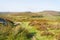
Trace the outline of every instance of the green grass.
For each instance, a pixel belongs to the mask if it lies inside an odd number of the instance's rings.
[[[52,29],[48,29],[48,32],[51,32],[55,35],[53,36],[49,35],[45,35],[41,36],[41,33],[45,31],[42,31],[38,30],[34,27],[36,26],[33,26],[29,25],[29,22],[31,22],[26,20],[28,19],[24,20],[23,20],[20,25],[14,26],[13,27],[9,25],[10,26],[6,27],[8,31],[5,33],[1,34],[0,35],[0,40],[32,40],[34,36],[34,39],[37,40],[56,40],[56,34],[57,36],[59,32],[60,34],[60,28],[59,30],[55,29],[51,30]],[[12,20],[13,18],[13,21],[18,22],[20,22],[20,18],[16,17],[17,18],[13,17],[14,18],[11,17]],[[48,18],[46,19],[48,19],[50,18],[46,16],[44,19]],[[51,21],[53,19],[51,16]],[[57,19],[56,17],[57,21],[59,18]],[[1,30],[3,31],[4,31],[6,30]],[[1,33],[3,32],[0,31],[0,32]],[[55,16],[54,19],[55,21]],[[38,19],[37,17],[36,19]],[[32,18],[31,17],[31,19],[32,19]],[[34,17],[34,19],[35,19],[35,18]],[[40,21],[40,18],[39,19]],[[42,19],[43,19],[43,18],[42,17]],[[9,24],[10,24],[10,23],[9,22]],[[1,27],[1,26],[0,25],[0,27]],[[4,28],[4,27],[3,26],[3,28]]]

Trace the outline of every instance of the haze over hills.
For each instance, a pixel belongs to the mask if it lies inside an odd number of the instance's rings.
[[[40,16],[41,15],[48,16],[46,15],[50,16],[48,15],[59,16],[60,14],[60,12],[58,11],[50,11],[46,10],[48,11],[36,12],[0,12],[0,14],[4,14],[2,15],[6,14],[5,15],[11,14],[9,15],[21,16]]]
[[[60,12],[58,11],[45,11],[41,12],[41,13],[53,15],[60,15]]]

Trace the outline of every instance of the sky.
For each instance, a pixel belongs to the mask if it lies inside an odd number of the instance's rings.
[[[23,12],[27,11],[36,12],[40,11],[49,10],[60,11],[60,0],[0,0],[0,12]]]

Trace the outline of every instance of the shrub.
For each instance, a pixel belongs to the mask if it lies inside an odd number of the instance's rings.
[[[41,33],[41,36],[54,36],[54,33],[46,31],[45,31]]]
[[[59,33],[54,37],[58,40],[60,40],[60,33]]]

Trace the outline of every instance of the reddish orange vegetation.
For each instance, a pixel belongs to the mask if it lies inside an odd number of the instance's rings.
[[[46,28],[47,23],[46,20],[41,21],[39,20],[34,20],[32,21],[31,21],[29,25],[36,27],[37,30],[42,30],[40,31],[47,30],[47,26]]]
[[[54,29],[60,29],[60,25],[59,24],[55,24],[56,22],[57,21],[45,20],[31,20],[29,24],[31,26],[33,26],[37,28],[37,30],[47,30],[47,28]],[[51,24],[47,22],[49,22],[53,23]]]
[[[41,33],[41,36],[50,36],[48,35],[54,36],[54,33],[46,31],[45,31]]]

